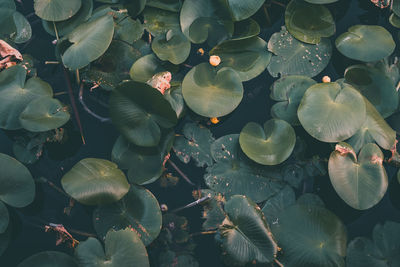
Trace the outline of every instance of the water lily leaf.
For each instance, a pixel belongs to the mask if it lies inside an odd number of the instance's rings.
[[[145,83],[151,79],[155,74],[162,72],[168,71],[172,73],[177,71],[178,67],[174,65],[169,62],[164,62],[159,59],[153,54],[149,54],[142,57],[135,61],[130,70],[130,76],[132,80],[140,82]]]
[[[143,12],[144,20],[144,26],[148,32],[150,32],[153,36],[157,37],[161,35],[165,35],[169,30],[176,31],[181,31],[179,17],[179,13],[150,7],[146,7]]]
[[[164,98],[169,102],[171,106],[175,111],[178,119],[182,117],[183,117],[185,109],[185,104],[182,92],[182,86],[181,82],[179,82],[171,81],[171,87],[170,89],[165,91],[164,94]]]
[[[67,35],[62,38],[57,44],[60,52],[63,63],[65,66],[73,70],[79,69],[84,67],[104,54],[111,43],[114,32],[114,23],[112,14],[107,14],[98,18],[80,25]]]
[[[224,0],[226,1],[233,19],[235,21],[240,21],[248,18],[257,12],[258,9],[263,5],[265,1],[263,0],[250,0],[246,1],[236,0]]]
[[[235,265],[244,265],[251,262],[262,263],[269,263],[273,261],[277,252],[277,245],[274,240],[264,216],[261,211],[255,203],[245,196],[235,195],[230,198],[226,203],[224,207],[227,217],[224,221],[219,230],[221,235],[222,243],[222,248],[229,260],[235,263]]]
[[[159,143],[161,135],[161,128],[172,128],[177,122],[176,114],[169,103],[157,89],[153,88],[146,84],[132,81],[121,83],[112,93],[110,99],[110,115],[114,124],[122,135],[130,142],[139,146],[155,146]]]
[[[16,8],[15,1],[13,0],[3,0],[2,2],[1,0],[0,7],[1,9],[6,8],[7,8],[11,9],[16,10]]]
[[[372,235],[372,240],[364,237],[357,237],[350,242],[348,246],[347,253],[346,262],[348,266],[361,267],[392,267],[400,265],[400,224],[392,221],[387,221],[383,224],[378,224],[374,227]]]
[[[57,30],[58,36],[63,36],[69,33],[82,23],[89,19],[92,13],[93,7],[93,0],[81,0],[82,4],[79,10],[75,15],[70,18],[69,19],[57,22],[54,22],[55,26]],[[53,21],[42,20],[42,23],[43,27],[46,31],[48,33],[53,36],[56,36],[54,29]]]
[[[70,18],[78,12],[82,4],[81,0],[71,0],[67,1],[61,0],[34,0],[34,6],[35,14],[42,19],[49,21],[59,21],[66,20]]]
[[[16,32],[17,30],[14,20],[14,13],[16,12],[15,5],[15,3],[13,7],[8,7],[7,5],[3,6],[3,3],[0,3],[0,25],[2,25],[1,29],[0,30],[0,34],[5,35],[10,35]]]
[[[31,267],[35,266],[46,267],[51,267],[55,266],[60,267],[78,267],[78,265],[74,258],[65,253],[56,251],[45,251],[33,255],[29,257],[19,264],[18,267]]]
[[[242,81],[247,81],[253,79],[264,71],[270,61],[272,55],[267,49],[267,43],[262,39],[258,37],[251,37],[251,38],[236,40],[227,40],[214,47],[209,53],[211,55],[218,55],[221,59],[221,63],[218,67],[220,68],[225,67],[231,67],[238,73]]]
[[[70,115],[68,111],[61,102],[56,99],[48,97],[42,97],[34,100],[29,103],[19,117],[22,127],[27,130],[33,132],[42,132],[47,131],[58,128],[65,124],[70,118]]]
[[[79,202],[86,205],[96,205],[113,203],[121,199],[129,190],[130,185],[126,179],[125,174],[119,169],[115,163],[103,159],[87,158],[80,161],[69,171],[62,177],[61,182],[63,189],[73,198]]]
[[[233,134],[219,138],[212,144],[211,149],[213,157],[216,161],[213,165],[207,168],[204,177],[205,182],[208,187],[214,191],[222,194],[227,198],[233,195],[238,194],[244,195],[256,202],[261,202],[267,199],[281,190],[285,184],[282,180],[282,176],[279,170],[270,166],[264,166],[257,164],[251,160],[241,151],[239,143],[239,134]]]
[[[75,256],[80,266],[93,267],[112,267],[133,266],[150,267],[146,249],[137,233],[129,229],[115,231],[110,229],[105,238],[105,252],[100,242],[100,241],[94,238],[90,237],[87,240],[80,243],[75,250]]]
[[[190,70],[185,77],[182,84],[182,92],[186,103],[193,111],[202,116],[209,117],[220,117],[231,113],[240,103],[243,97],[243,86],[239,74],[231,68],[226,67],[218,70],[218,71],[208,63],[201,63]]]
[[[123,41],[129,44],[133,43],[141,38],[144,32],[144,28],[139,19],[134,20],[130,17],[126,15],[124,16],[120,16],[118,20],[116,21],[115,28],[114,39]]]
[[[288,207],[295,204],[296,203],[296,199],[295,194],[293,190],[290,186],[287,185],[280,191],[275,195],[267,200],[262,209],[267,221],[270,225],[276,223],[277,219],[278,218],[280,213]]]
[[[47,83],[36,77],[32,77],[25,82],[26,76],[26,70],[22,66],[18,65],[4,70],[0,73],[0,127],[9,130],[13,130],[22,128],[19,119],[19,117],[26,107],[32,100],[45,96],[51,97],[53,93],[51,86]]]
[[[303,42],[311,44],[316,44],[320,43],[322,37],[329,37],[333,35],[336,29],[333,17],[328,8],[322,5],[308,3],[303,0],[293,0],[286,6],[285,17],[285,24],[288,31],[297,39]]]
[[[11,238],[11,223],[10,225],[9,223],[8,228],[5,232],[0,234],[0,256],[4,253],[7,248]]]
[[[231,39],[234,40],[240,40],[256,36],[260,33],[260,27],[258,23],[254,20],[250,18],[245,20],[235,22],[234,27],[234,31],[233,35]]]
[[[162,34],[155,38],[152,43],[152,48],[154,52],[160,59],[165,61],[167,60],[176,65],[183,63],[188,57],[190,53],[191,45],[183,33],[180,31],[169,30],[164,37]]]
[[[182,4],[182,0],[147,0],[146,6],[154,7],[157,8],[169,11],[178,12],[180,11]]]
[[[316,84],[308,88],[302,99],[298,109],[298,118],[304,128],[310,135],[319,140],[325,142],[339,142],[351,137],[357,132],[364,123],[366,118],[366,106],[362,95],[350,85],[346,84],[340,84],[333,82],[331,83],[322,83]]]
[[[389,18],[389,21],[391,25],[397,28],[400,28],[400,17],[394,13],[392,13]]]
[[[147,0],[127,0],[125,1],[124,2],[124,7],[128,10],[128,14],[132,17],[136,17],[137,16],[142,12],[145,7]]]
[[[343,257],[346,255],[346,245],[347,239],[345,226],[342,223],[334,214],[325,208],[313,205],[293,205],[284,210],[279,216],[277,222],[271,225],[272,232],[283,252],[280,261],[286,267],[302,267],[317,266],[332,267],[345,266]]]
[[[31,149],[29,149],[25,146],[17,141],[13,143],[13,152],[16,159],[25,164],[32,164],[36,162],[39,158],[40,153],[43,150],[38,148],[40,147],[35,147]]]
[[[8,210],[5,204],[1,201],[0,202],[0,234],[4,234],[4,233],[7,229],[9,222],[9,215]]]
[[[124,229],[128,227],[136,232],[145,246],[149,245],[159,234],[162,226],[162,219],[160,207],[158,201],[151,192],[143,187],[135,186],[131,186],[129,191],[119,202],[104,206],[100,206],[93,212],[93,218],[94,226],[99,237],[104,239],[107,233],[110,229],[117,230]]]
[[[323,37],[317,45],[303,43],[294,38],[283,26],[281,31],[273,34],[268,43],[268,50],[273,53],[270,64],[267,67],[270,74],[274,77],[278,77],[278,73],[282,76],[287,75],[302,75],[310,77],[313,77],[317,75],[328,65],[332,52],[332,47],[329,39]]]
[[[339,0],[304,0],[307,2],[314,4],[327,4],[336,2]]]
[[[13,207],[18,207],[16,208],[24,207],[32,203],[34,199],[35,195],[35,184],[32,176],[28,169],[25,166],[15,159],[5,154],[0,153],[0,167],[3,171],[0,175],[0,184],[2,185],[0,188],[0,200]]]
[[[397,108],[399,101],[398,95],[396,88],[397,81],[393,81],[389,75],[391,73],[387,73],[380,68],[372,66],[362,65],[354,65],[347,68],[344,73],[345,81],[350,84],[367,98],[375,107],[384,118],[389,116],[394,113]]]
[[[14,12],[13,17],[14,22],[15,26],[15,32],[10,34],[11,39],[16,43],[23,43],[29,41],[32,36],[32,30],[31,26],[29,22],[25,17],[25,16],[18,12]]]
[[[191,157],[196,162],[196,166],[200,167],[209,166],[213,165],[213,160],[211,154],[211,145],[215,140],[211,133],[209,129],[195,123],[186,123],[183,128],[183,136],[176,137],[173,147],[174,151],[176,155],[180,160],[186,164],[190,161]]]
[[[370,208],[378,203],[383,197],[387,190],[388,182],[386,171],[382,164],[384,157],[381,151],[377,145],[370,143],[365,145],[361,150],[357,159],[355,152],[351,146],[346,143],[339,143],[331,154],[329,159],[328,168],[330,178],[333,186],[338,194],[347,204],[356,209],[363,210]]]
[[[392,54],[395,48],[395,43],[390,33],[383,27],[376,25],[356,25],[350,27],[347,32],[340,35],[335,42],[336,46],[340,53],[349,58],[366,62],[370,62],[377,61]]]
[[[208,189],[200,189],[201,195],[199,196],[192,194],[195,196],[196,200],[208,196],[210,199],[207,201],[202,203],[203,209],[203,214],[202,218],[206,220],[202,223],[202,229],[206,231],[216,229],[221,225],[224,220],[226,216],[223,207],[225,203],[225,198],[221,194]]]
[[[297,110],[303,96],[306,90],[312,85],[317,84],[314,80],[310,78],[305,76],[292,75],[290,76],[284,76],[274,82],[270,89],[271,89],[270,97],[274,100],[279,102],[274,104],[271,109],[271,113],[272,117],[284,120],[293,125],[299,125],[300,123],[297,116]]]
[[[364,98],[366,106],[366,119],[362,127],[346,142],[351,145],[357,153],[364,145],[368,143],[375,142],[381,147],[387,150],[391,150],[395,146],[396,142],[396,133],[386,122],[372,104],[368,100]]]
[[[295,131],[290,124],[283,120],[277,119],[271,119],[265,123],[263,128],[256,123],[250,122],[245,125],[240,134],[239,140],[240,146],[243,151],[249,158],[262,165],[276,165],[281,163],[287,159],[292,152],[295,145],[296,139]]]
[[[213,46],[233,35],[233,23],[230,16],[227,4],[224,0],[186,0],[182,6],[180,16],[180,23],[182,31],[191,42],[197,44],[207,41],[210,46]]]
[[[325,205],[321,198],[316,194],[310,193],[304,193],[306,194],[302,194],[297,200],[296,203],[299,205],[313,205],[321,207],[325,207]]]

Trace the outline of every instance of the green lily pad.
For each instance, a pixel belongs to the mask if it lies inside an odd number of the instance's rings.
[[[31,39],[32,35],[32,30],[31,26],[29,22],[25,17],[24,15],[18,12],[14,12],[13,17],[14,22],[15,26],[15,32],[11,33],[10,36],[12,40],[16,43],[22,43],[26,42]]]
[[[364,237],[357,237],[350,242],[348,246],[346,260],[347,266],[362,267],[394,267],[400,265],[400,224],[396,222],[387,221],[383,224],[378,224],[374,227],[372,235],[372,240]]]
[[[146,7],[143,12],[144,22],[144,26],[146,30],[154,36],[157,37],[161,35],[165,35],[169,30],[177,31],[181,30],[179,18],[179,13],[150,7]]]
[[[296,203],[299,205],[313,205],[321,207],[325,207],[325,205],[321,198],[316,194],[310,193],[304,193],[306,194],[302,194],[297,200]]]
[[[22,127],[27,130],[33,132],[42,132],[47,131],[58,128],[65,124],[70,118],[70,114],[63,104],[56,99],[48,97],[42,97],[34,100],[29,103],[19,117]]]
[[[190,43],[182,32],[180,31],[169,30],[164,37],[162,34],[155,38],[152,43],[152,48],[154,52],[160,59],[165,61],[167,60],[176,65],[183,63],[188,57],[190,53],[191,47]]]
[[[32,77],[25,82],[27,71],[22,66],[18,65],[4,70],[0,73],[0,127],[9,130],[13,130],[22,128],[19,117],[26,107],[32,100],[45,96],[52,97],[53,92],[51,86],[47,83],[36,77]]]
[[[169,102],[171,106],[175,111],[178,119],[183,117],[185,113],[185,104],[182,92],[182,83],[180,82],[171,81],[171,87],[170,89],[165,91],[164,94],[164,98]]]
[[[346,142],[351,145],[357,153],[365,144],[375,142],[382,148],[387,150],[391,150],[395,146],[396,142],[396,133],[386,122],[380,114],[375,108],[368,100],[364,98],[366,106],[366,119],[362,127],[349,139]]]
[[[377,61],[392,54],[395,48],[395,43],[390,33],[383,27],[376,25],[356,25],[350,27],[347,32],[340,35],[335,42],[336,46],[340,53],[349,58],[366,62],[370,62]]]
[[[265,123],[263,128],[259,125],[253,122],[247,123],[241,131],[239,139],[240,146],[243,151],[249,158],[262,165],[276,165],[281,163],[287,159],[292,152],[295,145],[296,139],[295,131],[290,124],[283,120],[277,119],[271,119]]]
[[[86,66],[91,62],[97,59],[105,53],[111,43],[114,32],[114,22],[113,17],[110,13],[80,25],[67,35],[60,39],[57,45],[64,65],[70,69],[74,70],[82,68]]]
[[[7,248],[9,243],[11,239],[11,223],[10,225],[9,223],[8,228],[5,232],[0,234],[0,256],[4,253]]]
[[[303,43],[294,38],[286,29],[284,26],[281,31],[273,34],[268,43],[268,50],[273,53],[270,63],[267,68],[270,74],[274,77],[289,75],[302,75],[310,77],[313,77],[319,74],[329,63],[332,53],[332,47],[329,39],[323,37],[320,42],[316,45]]]
[[[389,18],[389,21],[391,25],[397,28],[400,28],[400,17],[394,13],[392,13]]]
[[[179,12],[181,8],[182,4],[182,0],[147,0],[146,5],[146,6],[155,7],[160,9],[165,10],[176,12]]]
[[[243,97],[243,86],[239,74],[231,68],[226,67],[218,70],[218,71],[208,63],[201,63],[189,71],[184,78],[182,85],[182,91],[186,104],[196,113],[202,116],[209,117],[220,117],[231,113],[240,103]]]
[[[209,53],[211,55],[218,55],[221,59],[221,63],[218,67],[220,68],[225,67],[231,67],[238,73],[242,81],[247,81],[254,78],[263,72],[269,63],[272,55],[267,49],[267,43],[262,39],[258,37],[253,37],[249,38],[236,40],[227,40],[214,47]]]
[[[109,229],[118,230],[124,229],[128,227],[136,232],[145,246],[149,245],[159,234],[162,226],[162,219],[160,207],[158,201],[150,191],[142,187],[136,186],[131,186],[129,192],[118,202],[105,206],[100,206],[93,212],[93,218],[94,226],[99,237],[104,239]]]
[[[228,6],[231,14],[234,21],[240,21],[248,18],[257,12],[258,9],[263,5],[265,1],[263,0],[250,0],[246,1],[236,0],[226,0]]]
[[[147,0],[129,0],[124,2],[124,7],[128,10],[128,14],[132,17],[136,17],[137,16],[142,12],[145,7]]]
[[[130,70],[130,76],[132,80],[140,82],[145,83],[151,79],[155,74],[162,72],[168,71],[172,73],[177,72],[177,67],[169,62],[164,62],[159,59],[153,54],[149,54],[142,57],[135,61]]]
[[[54,23],[57,30],[58,36],[63,36],[69,33],[82,23],[89,19],[92,13],[93,7],[93,0],[80,0],[82,1],[82,5],[79,10],[75,15],[68,19],[63,21],[56,22]],[[42,20],[42,24],[47,33],[51,34],[52,36],[56,36],[56,34],[54,28],[53,21]]]
[[[70,0],[66,1],[62,0],[34,0],[34,6],[35,14],[42,19],[49,21],[61,21],[66,20],[70,18],[78,12],[82,4],[81,0]]]
[[[130,142],[139,146],[155,146],[159,143],[161,135],[161,128],[172,128],[177,122],[176,114],[169,103],[157,89],[153,88],[146,84],[132,81],[121,83],[112,93],[110,99],[110,115],[114,124],[122,135]]]
[[[270,225],[275,223],[280,213],[288,207],[295,204],[296,203],[296,199],[295,194],[293,190],[290,186],[287,185],[278,193],[272,197],[267,200],[262,209],[267,221]]]
[[[230,198],[226,203],[224,207],[227,217],[224,221],[219,230],[222,241],[222,249],[231,262],[235,263],[235,265],[244,265],[252,262],[265,264],[273,262],[276,256],[277,250],[277,244],[273,238],[267,223],[263,214],[257,205],[245,196],[235,195]]]
[[[74,258],[65,253],[56,251],[43,251],[45,252],[40,252],[29,257],[19,264],[17,267],[32,267],[36,266],[45,267],[55,267],[53,266],[62,267],[78,267],[78,265]]]
[[[338,143],[329,158],[328,169],[330,178],[333,186],[337,193],[347,204],[356,209],[363,210],[370,208],[378,203],[383,197],[386,192],[388,184],[388,178],[384,167],[382,164],[384,157],[381,151],[377,145],[370,143],[363,146],[359,154],[358,159],[355,152],[351,146],[346,143]]]
[[[364,123],[366,118],[366,106],[362,95],[350,85],[346,84],[340,84],[333,82],[331,83],[322,83],[316,84],[308,88],[303,97],[298,109],[298,118],[304,128],[310,135],[319,140],[325,142],[339,142],[351,137],[357,132]]]
[[[395,82],[391,79],[390,74],[378,67],[363,65],[354,65],[347,68],[344,74],[345,82],[350,84],[367,98],[375,107],[384,118],[388,117],[395,112],[399,103],[398,92],[397,94],[396,87],[397,81]]]
[[[337,0],[304,0],[307,2],[314,4],[328,4],[333,3],[339,1]]]
[[[346,254],[346,241],[347,243],[346,228],[342,223],[335,215],[325,208],[313,205],[294,205],[285,209],[279,216],[277,221],[271,225],[272,232],[282,250],[282,258],[278,259],[286,267],[306,267],[313,266],[336,267],[345,267],[343,258]]]
[[[125,14],[124,15],[120,14],[115,22],[116,22],[115,26],[114,39],[123,41],[129,44],[133,44],[133,43],[141,38],[144,32],[144,28],[139,19],[134,20],[132,18]],[[117,14],[119,13],[113,12]]]
[[[6,3],[0,3],[0,25],[2,25],[0,32],[1,35],[7,35],[9,36],[17,31],[17,29],[14,20],[14,14],[16,11],[15,3],[14,5],[10,5]]]
[[[9,222],[9,215],[8,210],[5,204],[1,201],[0,202],[0,234],[3,234],[7,229]]]
[[[110,229],[105,238],[105,252],[100,242],[100,241],[94,238],[90,237],[87,240],[80,243],[75,250],[75,256],[80,266],[91,267],[114,267],[133,266],[148,267],[150,266],[146,249],[137,233],[129,229],[115,231]]]
[[[308,3],[303,0],[293,0],[286,6],[285,17],[285,24],[288,31],[297,39],[303,42],[311,44],[316,44],[320,43],[322,37],[329,37],[334,35],[336,29],[333,17],[328,8],[322,5]]]
[[[202,229],[207,231],[217,229],[221,225],[224,220],[226,216],[222,206],[225,204],[225,198],[221,194],[208,189],[202,189],[200,198],[208,196],[210,199],[207,201],[202,203],[203,209],[203,219],[205,219],[202,225]]]
[[[211,145],[211,152],[216,163],[206,169],[204,179],[207,186],[214,191],[222,194],[227,198],[233,195],[238,194],[244,195],[256,202],[261,202],[269,198],[281,190],[285,185],[279,170],[270,166],[264,166],[257,164],[246,157],[239,147],[239,134],[231,134],[218,139]]]
[[[191,157],[195,162],[197,167],[201,167],[210,166],[214,163],[211,154],[211,145],[215,140],[211,133],[209,129],[195,123],[186,123],[183,128],[183,136],[176,137],[173,147],[175,154],[180,160],[186,164],[190,161]]]
[[[250,18],[245,20],[235,22],[234,27],[234,31],[233,35],[231,39],[234,40],[240,40],[245,39],[256,36],[260,33],[260,27],[258,23],[254,20]]]
[[[34,199],[35,195],[35,184],[32,176],[28,169],[25,166],[15,159],[5,154],[0,153],[0,169],[3,171],[0,175],[0,184],[2,185],[0,188],[0,200],[13,207],[18,207],[16,208],[24,207],[32,203]]]
[[[62,177],[61,182],[63,189],[73,198],[79,202],[86,205],[96,205],[113,203],[119,200],[128,193],[130,185],[126,179],[125,174],[119,169],[115,163],[103,159],[87,158],[80,161],[69,171]]]
[[[272,117],[284,120],[293,125],[299,125],[300,123],[297,116],[297,110],[303,96],[305,92],[308,88],[316,83],[314,80],[308,77],[304,76],[290,75],[292,76],[284,76],[274,82],[270,89],[272,90],[270,95],[271,99],[279,102],[274,104],[271,109],[271,113]]]

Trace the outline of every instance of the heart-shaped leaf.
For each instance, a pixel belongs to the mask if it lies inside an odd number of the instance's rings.
[[[347,32],[340,35],[335,42],[337,49],[344,55],[349,58],[366,62],[370,62],[377,61],[392,54],[395,48],[395,43],[390,33],[386,29],[381,26],[375,25],[356,25],[350,27]]]
[[[362,210],[370,208],[378,203],[383,197],[387,190],[388,182],[386,171],[382,164],[384,157],[381,151],[377,145],[371,143],[364,145],[359,154],[358,159],[352,147],[346,143],[338,143],[329,158],[328,169],[330,178],[333,186],[338,194],[347,204],[356,209]]]
[[[68,194],[79,202],[86,205],[96,205],[113,203],[121,199],[129,190],[130,185],[126,179],[125,174],[119,169],[115,163],[103,159],[87,158],[80,161],[68,172],[62,177],[61,182],[63,188],[66,192]]]
[[[82,4],[81,0],[70,0],[66,1],[62,0],[35,0],[34,3],[35,14],[42,19],[49,21],[59,21],[66,20],[70,18],[78,12]]]
[[[43,251],[45,252],[40,252],[29,257],[19,264],[17,267],[34,267],[32,266],[49,267],[53,266],[62,267],[78,267],[78,265],[74,258],[65,253],[56,251]]]
[[[265,1],[263,0],[249,0],[245,1],[237,0],[226,0],[228,6],[231,14],[234,21],[240,21],[248,18],[258,11],[258,9],[263,5]]]
[[[220,117],[231,113],[240,103],[243,97],[243,86],[240,77],[237,72],[230,68],[223,68],[218,71],[208,63],[201,63],[189,71],[184,78],[182,85],[182,92],[186,103],[193,111],[202,116],[209,117]]]
[[[142,57],[135,61],[130,70],[130,76],[132,80],[140,82],[145,83],[151,79],[155,74],[162,72],[168,71],[172,73],[177,72],[177,67],[171,63],[162,61],[153,54],[149,54]]]
[[[181,31],[177,31],[169,30],[165,36],[160,35],[153,40],[152,44],[152,48],[154,52],[160,59],[165,61],[167,60],[174,64],[181,64],[186,60],[190,53],[191,45],[185,36]]]
[[[280,213],[286,209],[288,207],[295,204],[296,200],[295,193],[291,187],[287,185],[278,193],[266,201],[262,209],[267,221],[270,225],[276,223]]]
[[[264,128],[253,122],[247,123],[241,131],[239,140],[240,146],[244,153],[251,159],[260,164],[267,165],[276,165],[281,163],[287,159],[292,152],[295,145],[296,139],[295,131],[290,124],[283,120],[275,119],[271,119],[264,124]]]
[[[333,3],[339,1],[337,0],[304,0],[307,2],[314,4],[328,4]]]
[[[322,83],[316,84],[308,88],[303,97],[298,109],[298,118],[304,128],[310,135],[319,140],[325,142],[339,142],[351,137],[357,132],[364,123],[366,118],[366,109],[364,100],[362,95],[350,85],[345,83],[341,84],[334,82],[330,83]]]
[[[180,0],[147,0],[146,5],[146,6],[155,7],[160,9],[165,10],[176,12],[180,12],[178,11],[180,10],[182,5],[182,1]]]
[[[157,9],[159,8],[146,7],[143,12],[144,20],[144,26],[150,33],[156,37],[161,35],[165,35],[169,30],[175,31],[179,31],[181,30],[179,18],[179,13],[165,10]]]
[[[234,27],[234,31],[233,35],[231,39],[234,40],[240,40],[249,38],[257,36],[260,32],[260,27],[258,23],[254,20],[250,18],[242,21],[235,22]]]

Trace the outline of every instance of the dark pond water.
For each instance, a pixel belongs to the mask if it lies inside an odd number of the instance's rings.
[[[71,253],[71,250],[63,246],[55,246],[55,235],[47,233],[39,227],[50,222],[63,224],[68,228],[94,233],[91,216],[92,209],[76,203],[69,217],[62,210],[68,206],[70,200],[45,184],[38,184],[36,201],[24,209],[10,209],[13,223],[13,238],[7,250],[0,259],[0,267],[14,267],[25,258],[37,252],[48,250],[57,250]],[[70,142],[63,147],[58,146],[45,149],[43,157],[36,163],[29,167],[35,178],[44,177],[60,187],[60,177],[82,158],[92,157],[110,159],[111,150],[118,134],[111,124],[100,122],[86,113],[79,104],[79,111],[87,144],[81,147],[79,133],[75,124],[69,123]],[[314,190],[323,198],[329,209],[339,216],[346,224],[349,239],[362,235],[369,236],[375,224],[387,220],[400,221],[400,186],[393,181],[390,189],[382,201],[373,208],[363,212],[355,211],[342,202],[334,191],[327,177],[319,177],[314,184]],[[248,121],[263,123],[270,118],[270,108],[273,103],[269,96],[269,88],[274,80],[266,71],[260,76],[245,84],[245,96],[239,107],[219,124],[210,128],[216,138],[231,133],[238,133]],[[21,52],[30,54],[41,61],[36,62],[38,76],[51,84],[55,92],[63,92],[67,89],[61,68],[56,65],[44,65],[45,60],[55,60],[52,38],[42,29],[41,22],[34,15],[29,17],[33,27],[34,39],[26,46],[20,45]],[[398,43],[397,32],[387,21],[388,11],[380,11],[372,6],[368,0],[343,0],[328,6],[336,17],[337,32],[332,41],[350,26],[356,24],[381,24],[391,31]],[[182,181],[175,188],[163,189],[156,185],[148,186],[160,203],[164,203],[173,209],[193,201],[191,193],[192,187]],[[196,244],[196,257],[201,266],[224,266],[219,257],[219,250],[212,235],[193,237]],[[333,80],[342,77],[345,67],[355,63],[335,52],[330,64],[315,80],[320,80],[323,75],[329,75]],[[262,30],[261,37],[267,41],[272,33],[279,31],[283,21],[283,9],[275,5],[270,11],[273,25]],[[180,212],[179,215],[186,216],[189,221],[190,232],[201,232],[201,207],[195,207]],[[173,160],[193,181],[204,186],[202,179],[204,171],[191,164],[185,165],[173,156]],[[12,155],[12,142],[6,132],[0,131],[0,152]],[[96,102],[91,98],[87,98],[88,105],[101,114],[107,115],[107,109],[101,107],[97,101],[101,96],[95,96]],[[32,1],[22,1],[23,5],[18,4],[19,9],[25,16],[33,12]],[[320,152],[322,144],[314,141],[310,149],[316,154]],[[395,168],[387,167],[388,175],[392,181],[396,173]],[[65,103],[69,103],[68,94],[58,97]],[[265,26],[265,18],[260,11],[259,22]],[[194,56],[188,64],[197,64],[199,59]],[[306,134],[297,128],[295,132],[308,138]],[[78,239],[84,240],[86,238],[78,235]],[[66,153],[69,157],[65,158]]]

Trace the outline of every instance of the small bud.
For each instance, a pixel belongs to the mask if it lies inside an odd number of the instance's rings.
[[[323,83],[327,83],[331,82],[331,78],[329,76],[325,76],[322,78],[322,81]]]
[[[217,117],[212,117],[214,118],[210,118],[211,123],[215,124],[219,123],[219,121]]]
[[[210,64],[215,67],[219,65],[221,61],[220,57],[215,55],[211,56],[210,55],[209,62]]]
[[[161,204],[160,207],[161,211],[165,212],[168,211],[168,208],[166,204]]]
[[[203,48],[200,48],[196,51],[202,56],[203,56],[205,52]]]

